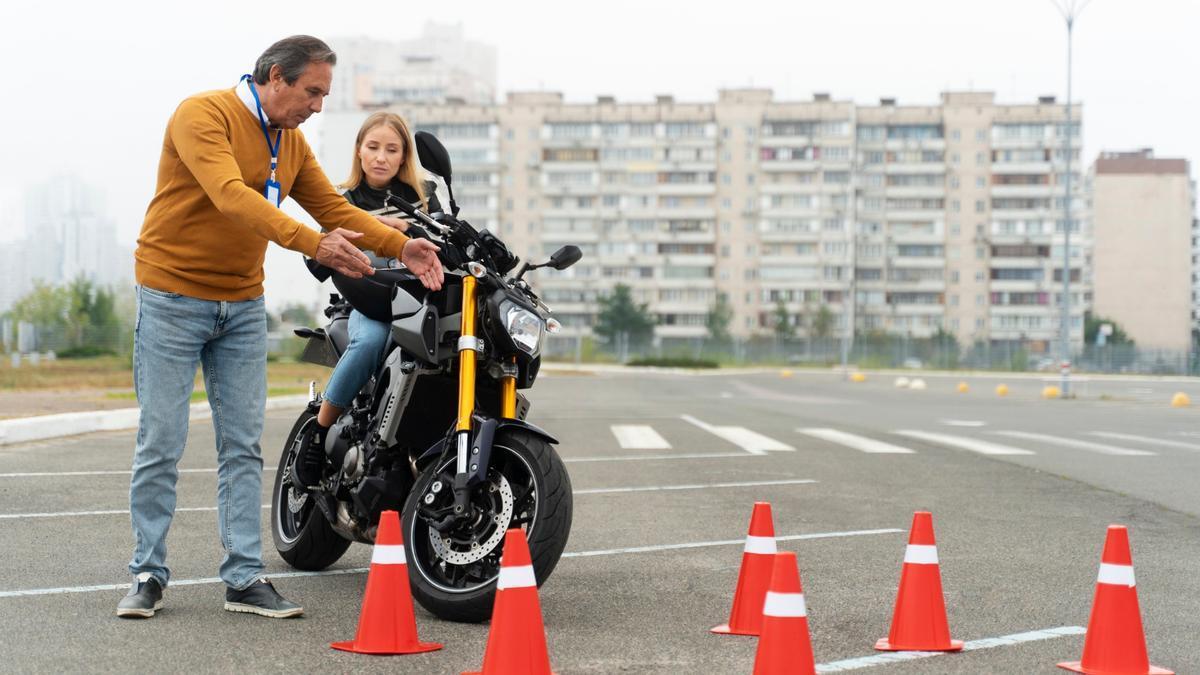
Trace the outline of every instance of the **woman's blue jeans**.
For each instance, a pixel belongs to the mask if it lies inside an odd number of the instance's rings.
[[[335,407],[345,409],[379,366],[390,334],[391,324],[372,320],[355,310],[351,312],[348,322],[348,328],[350,343],[338,362],[328,382],[323,398]]]

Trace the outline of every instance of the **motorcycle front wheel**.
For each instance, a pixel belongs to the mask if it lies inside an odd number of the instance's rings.
[[[420,515],[421,507],[436,508],[453,504],[454,459],[432,464],[422,472],[407,499],[403,514],[404,539],[408,548],[409,574],[413,596],[423,607],[440,618],[462,622],[483,622],[491,616],[505,531],[512,528],[525,529],[538,586],[549,577],[567,544],[572,517],[572,488],[562,460],[547,441],[525,430],[509,428],[496,432],[486,481],[473,488],[471,502],[473,517],[445,532],[438,532]]]

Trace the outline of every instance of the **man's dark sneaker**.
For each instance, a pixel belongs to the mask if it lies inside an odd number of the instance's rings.
[[[304,612],[302,607],[283,598],[266,578],[260,578],[244,590],[237,590],[230,587],[226,587],[226,601],[224,607],[227,611],[250,613],[273,618],[287,618],[299,616]]]
[[[292,467],[291,477],[293,486],[300,490],[308,490],[316,488],[320,483],[325,453],[325,437],[328,429],[319,425],[314,421],[305,429],[296,458]]]
[[[163,589],[159,581],[147,573],[142,573],[135,578],[127,595],[119,602],[116,616],[126,618],[149,618],[154,616],[156,611],[162,608]]]

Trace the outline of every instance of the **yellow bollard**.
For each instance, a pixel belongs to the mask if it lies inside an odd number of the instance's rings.
[[[1043,388],[1042,393],[1042,397],[1046,399],[1056,399],[1060,397],[1061,393],[1058,387],[1051,385]]]
[[[791,378],[793,375],[793,371],[788,369],[780,370],[779,376],[782,378]]]
[[[1171,403],[1172,407],[1180,408],[1190,406],[1190,398],[1185,392],[1179,392],[1173,395]]]
[[[959,382],[956,389],[958,393],[962,393],[964,394],[969,392],[969,387],[968,383],[964,382]]]
[[[865,374],[861,372],[854,372],[851,376],[851,380],[856,383],[860,383],[865,382],[867,378]]]
[[[1003,384],[999,384],[995,389],[996,395],[1002,397],[1007,396],[1009,392],[1007,385]]]

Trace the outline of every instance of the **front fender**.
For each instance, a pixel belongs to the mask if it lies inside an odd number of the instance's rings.
[[[512,419],[496,420],[492,418],[475,415],[472,431],[472,456],[475,460],[476,469],[469,474],[471,484],[486,478],[491,452],[491,447],[496,434],[506,429],[519,429],[536,436],[551,444],[559,444],[558,440],[541,428],[522,420]],[[442,438],[418,456],[417,464],[422,465],[442,455],[446,448],[448,438]]]

